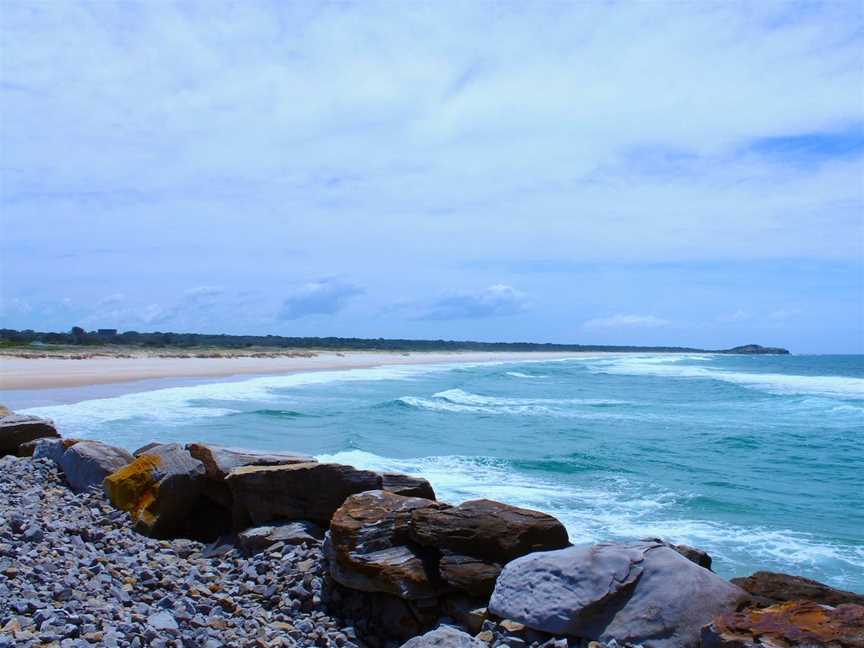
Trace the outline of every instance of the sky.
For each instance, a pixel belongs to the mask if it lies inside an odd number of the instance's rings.
[[[0,25],[0,326],[44,330],[117,327],[123,330],[663,345],[721,348],[747,343],[784,346],[800,353],[864,352],[864,11],[860,2],[395,2],[222,2],[1,0]]]

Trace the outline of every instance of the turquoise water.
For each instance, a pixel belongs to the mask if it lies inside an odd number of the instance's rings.
[[[692,354],[586,357],[560,361],[436,366],[405,366],[255,378],[166,388],[33,409],[58,421],[65,435],[89,436],[133,448],[152,440],[206,441],[263,449],[292,449],[359,466],[422,474],[431,480],[441,499],[456,502],[481,496],[552,512],[566,524],[574,541],[660,536],[704,548],[715,557],[715,570],[727,577],[762,569],[779,570],[808,576],[845,588],[864,592],[864,356],[721,356]]]

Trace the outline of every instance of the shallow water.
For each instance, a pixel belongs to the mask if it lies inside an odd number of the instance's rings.
[[[56,419],[64,435],[93,437],[133,449],[152,440],[205,441],[263,449],[291,449],[358,466],[422,474],[431,480],[440,498],[451,502],[488,497],[553,513],[566,523],[574,541],[660,536],[706,549],[715,557],[715,570],[727,577],[764,569],[792,572],[858,591],[864,588],[864,356],[722,356],[693,354],[583,357],[574,360],[467,365],[409,366],[322,372],[166,387],[27,410]]]

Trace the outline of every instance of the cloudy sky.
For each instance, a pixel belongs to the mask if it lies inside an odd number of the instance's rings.
[[[74,325],[142,330],[725,346],[751,342],[782,345],[801,352],[864,351],[864,19],[861,2],[356,2],[96,2],[3,0],[0,10],[0,164],[2,168],[0,326],[62,331]]]

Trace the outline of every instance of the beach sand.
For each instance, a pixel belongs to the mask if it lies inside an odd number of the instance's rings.
[[[271,358],[249,357],[195,358],[135,357],[97,357],[82,359],[54,358],[26,358],[0,355],[0,390],[22,390],[76,387],[164,378],[213,378],[249,374],[267,375],[324,370],[364,368],[382,365],[537,360],[564,358],[585,355],[595,356],[600,353],[494,352],[417,352],[407,353],[368,351],[348,351],[344,352],[322,352],[310,357],[279,357]]]

